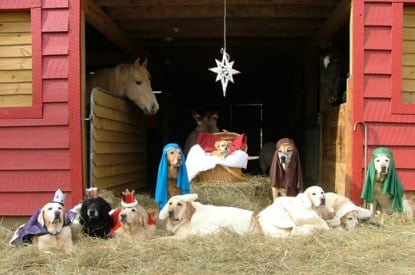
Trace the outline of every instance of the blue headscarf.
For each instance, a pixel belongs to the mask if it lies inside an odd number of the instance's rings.
[[[190,184],[187,172],[186,161],[185,156],[182,150],[178,144],[174,143],[170,143],[164,146],[163,151],[158,170],[155,196],[155,200],[158,204],[161,210],[168,200],[168,168],[169,166],[167,156],[167,152],[172,149],[179,149],[181,153],[182,161],[182,165],[180,166],[177,181],[177,187],[182,190],[182,194],[190,194]]]

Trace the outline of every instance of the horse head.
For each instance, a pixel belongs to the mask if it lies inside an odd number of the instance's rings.
[[[188,137],[185,142],[184,150],[185,156],[189,152],[190,148],[197,143],[197,139],[200,132],[207,132],[212,133],[219,132],[219,128],[217,126],[217,121],[219,117],[218,113],[214,113],[208,112],[202,116],[199,113],[193,112],[192,117],[196,120],[197,124],[196,128],[192,131]]]
[[[159,108],[159,105],[155,96],[153,93],[150,81],[150,75],[147,69],[147,60],[140,64],[140,59],[138,59],[132,64],[123,64],[119,65],[119,72],[122,88],[124,95],[136,104],[147,115],[156,114]]]

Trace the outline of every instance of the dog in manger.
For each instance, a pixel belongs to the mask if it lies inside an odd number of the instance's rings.
[[[228,140],[219,140],[215,142],[215,149],[211,154],[218,157],[222,159],[225,159],[230,153],[232,142]]]
[[[239,234],[252,233],[260,233],[260,228],[253,211],[232,207],[222,206],[206,205],[196,201],[199,195],[195,194],[187,194],[171,197],[168,202],[159,213],[159,220],[167,220],[166,226],[166,230],[170,233],[172,238],[182,239],[192,235],[206,235],[215,233],[222,229],[227,229]]]
[[[290,196],[282,196],[275,199],[273,203],[260,212],[257,216],[259,222],[263,233],[268,236],[277,237],[285,237],[303,235],[307,235],[312,233],[317,230],[328,230],[329,226],[321,216],[320,209],[321,207],[325,207],[325,192],[320,186],[310,186],[303,192],[294,197]],[[326,218],[333,217],[332,215]]]
[[[302,169],[299,154],[294,142],[294,141],[288,138],[281,138],[276,144],[276,148],[271,166],[270,172],[272,193],[274,199],[280,196],[294,196],[303,191],[303,182]]]
[[[371,211],[367,209],[360,207],[356,205],[348,198],[338,194],[331,192],[326,192],[325,195],[325,200],[327,207],[333,209],[335,213],[334,217],[325,219],[330,227],[338,228],[342,228],[346,230],[351,230],[356,228],[361,221],[368,220],[371,216]]]
[[[31,243],[36,244],[40,252],[54,252],[59,251],[67,253],[71,251],[73,246],[72,235],[70,225],[75,217],[75,212],[66,211],[64,205],[65,199],[65,195],[59,188],[55,193],[53,200],[45,204],[42,208],[37,210],[32,216],[27,223],[23,224],[15,231],[13,236],[9,243],[11,246],[18,246]]]
[[[136,199],[134,190],[130,192],[127,188],[122,194],[123,197],[121,203],[122,208],[116,211],[111,215],[116,218],[116,223],[110,234],[110,235],[115,237],[126,238],[145,239],[150,238],[153,234],[156,228],[156,224],[150,214],[140,205]]]
[[[403,184],[398,177],[392,152],[389,148],[383,147],[378,147],[373,152],[371,161],[368,169],[365,183],[362,191],[361,198],[367,202],[372,204],[372,220],[374,219],[376,212],[379,208],[383,214],[390,214],[394,212],[404,212],[408,219],[412,221],[412,209],[408,201],[405,196]]]
[[[163,208],[165,204],[169,198],[176,195],[187,194],[190,192],[190,184],[187,172],[187,169],[185,160],[185,156],[179,145],[175,143],[170,143],[164,146],[161,159],[159,165],[157,179],[155,197],[155,201],[159,204],[159,209]]]
[[[114,225],[114,219],[110,216],[110,212],[112,209],[109,203],[99,196],[98,195],[98,189],[93,187],[86,189],[86,199],[82,203],[79,215],[80,217],[79,221],[82,226],[84,233],[91,237],[108,238],[110,232]]]

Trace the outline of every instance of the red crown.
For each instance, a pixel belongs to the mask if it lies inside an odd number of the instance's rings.
[[[127,189],[123,193],[122,192],[123,198],[121,202],[121,206],[124,207],[135,207],[138,203],[135,197],[135,192],[133,189],[131,192]]]

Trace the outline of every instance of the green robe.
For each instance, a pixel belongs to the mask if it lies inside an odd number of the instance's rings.
[[[383,185],[382,192],[385,193],[389,193],[392,200],[392,205],[395,210],[402,212],[403,208],[403,204],[402,200],[404,193],[404,189],[402,184],[398,176],[396,171],[395,164],[391,150],[387,148],[383,147],[378,147],[372,154],[372,159],[369,166],[367,173],[366,180],[362,191],[361,198],[370,203],[372,203],[374,198],[375,171],[374,160],[377,156],[382,155],[387,155],[390,159],[390,164],[388,174],[386,179]]]

